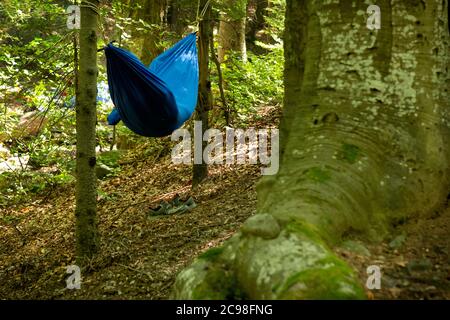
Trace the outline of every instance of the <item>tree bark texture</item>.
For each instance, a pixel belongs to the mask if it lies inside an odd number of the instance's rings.
[[[443,205],[449,191],[450,127],[448,1],[378,1],[381,11],[381,30],[369,30],[366,26],[368,4],[354,1],[301,1],[287,0],[285,54],[285,97],[281,140],[282,146],[280,171],[276,176],[264,177],[258,185],[258,213],[246,221],[240,231],[219,248],[210,249],[177,276],[173,296],[177,298],[202,299],[215,298],[283,299],[365,298],[364,291],[351,268],[335,256],[331,248],[349,236],[371,241],[381,240],[395,223],[406,218],[429,214]]]

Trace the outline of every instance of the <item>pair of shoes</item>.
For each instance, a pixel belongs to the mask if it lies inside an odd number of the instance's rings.
[[[181,200],[177,194],[174,199],[172,199],[170,203],[165,201],[161,201],[157,208],[149,208],[149,215],[152,216],[169,215],[179,213],[184,213],[193,209],[197,206],[195,202],[191,196],[185,201]]]
[[[169,202],[171,202],[173,206],[177,206],[182,205],[182,201],[179,195],[177,193],[174,198]]]
[[[167,214],[168,211],[171,206],[168,202],[164,201],[161,201],[159,205],[155,208],[154,209],[152,208],[149,209],[149,215],[154,216],[164,215]]]
[[[192,197],[189,197],[183,204],[182,201],[178,202],[182,204],[177,207],[175,207],[170,210],[169,209],[170,214],[179,213],[181,214],[191,210],[195,208],[197,206]]]
[[[188,210],[189,211],[195,208],[198,205],[193,201],[195,200],[191,197],[189,197],[187,201],[186,199],[185,205],[187,206]]]

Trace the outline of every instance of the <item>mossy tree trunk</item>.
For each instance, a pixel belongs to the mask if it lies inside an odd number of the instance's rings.
[[[232,52],[238,53],[242,61],[247,61],[246,36],[246,16],[247,12],[246,8],[247,0],[227,0],[222,3],[225,7],[224,13],[221,15],[219,25],[219,38],[218,57],[220,62],[224,61],[226,55]]]
[[[76,163],[77,176],[76,193],[76,227],[77,257],[80,264],[84,263],[85,259],[92,257],[98,250],[98,237],[96,207],[96,201],[97,197],[95,168],[96,162],[96,155],[95,151],[96,141],[96,113],[97,79],[98,72],[97,65],[97,35],[98,15],[93,9],[89,8],[87,3],[82,2],[81,13],[81,27],[79,35],[80,50],[79,55],[79,68],[78,87],[76,101],[77,158]],[[95,1],[91,0],[89,6],[95,5],[99,6],[99,1]]]
[[[210,19],[211,11],[211,5],[209,5],[202,20],[199,24],[198,38],[199,64],[199,93],[198,102],[195,115],[195,119],[202,122],[202,136],[209,126],[208,119],[209,112],[212,103],[211,98],[212,93],[211,92],[210,73],[209,64],[209,44],[211,31],[211,23]],[[197,186],[207,177],[208,171],[207,164],[202,161],[202,163],[193,164],[193,177],[192,182],[193,188]],[[200,12],[207,2],[207,0],[200,0]],[[206,146],[207,142],[203,142],[202,151]]]
[[[400,219],[429,213],[440,208],[446,199],[449,188],[450,130],[449,62],[448,1],[378,1],[382,13],[381,29],[371,31],[366,28],[367,6],[361,2],[337,1],[300,1],[288,0],[287,4],[285,46],[285,106],[282,133],[281,167],[277,176],[263,178],[258,187],[258,214],[247,220],[241,230],[221,247],[208,251],[177,276],[173,296],[177,298],[232,298],[238,296],[251,299],[364,298],[364,291],[353,271],[332,253],[331,247],[352,234],[373,242],[388,234],[391,225]]]

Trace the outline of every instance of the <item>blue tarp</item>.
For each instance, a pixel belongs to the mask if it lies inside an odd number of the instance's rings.
[[[116,108],[108,117],[108,123],[117,124],[121,119],[126,126],[139,135],[151,137],[159,137],[168,135],[181,126],[192,114],[197,103],[198,87],[198,59],[196,43],[196,34],[194,33],[184,38],[159,56],[147,67],[132,53],[109,44],[105,49],[107,64],[108,81],[111,98]]]

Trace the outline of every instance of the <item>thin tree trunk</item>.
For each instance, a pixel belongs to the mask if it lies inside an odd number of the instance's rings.
[[[215,49],[214,46],[214,37],[213,33],[210,33],[210,44],[211,58],[216,66],[217,71],[218,75],[218,83],[220,95],[222,102],[222,107],[223,109],[225,122],[227,126],[229,126],[231,122],[231,111],[227,103],[227,102],[224,90],[224,86],[223,75],[220,62],[219,61],[216,55]]]
[[[80,46],[78,95],[76,99],[77,158],[76,162],[77,172],[76,199],[76,225],[77,257],[82,265],[86,259],[91,257],[98,251],[98,237],[96,207],[96,198],[97,198],[95,169],[96,161],[95,147],[96,143],[96,137],[95,133],[96,121],[97,73],[98,75],[97,63],[97,33],[98,15],[91,7],[92,5],[99,6],[99,1],[91,0],[89,4],[83,0],[81,10],[81,27],[79,36]]]
[[[402,219],[432,213],[445,203],[450,184],[450,97],[448,89],[450,61],[447,7],[448,1],[427,1],[418,6],[415,1],[379,1],[382,17],[380,31],[370,31],[366,26],[368,5],[361,2],[355,8],[347,1],[333,2],[288,0],[286,14],[285,61],[285,101],[280,172],[275,176],[265,177],[258,186],[258,214],[248,219],[239,232],[211,255],[204,255],[178,276],[175,284],[174,297],[195,299],[218,298],[285,299],[364,298],[364,290],[351,269],[333,254],[330,248],[349,236],[376,242],[387,235],[392,224]]]
[[[211,10],[211,6],[209,6],[202,20],[199,25],[198,39],[199,57],[199,96],[196,114],[196,119],[202,121],[202,135],[209,128],[208,119],[208,115],[211,108],[211,90],[209,64],[209,44],[211,29],[211,23],[210,18]],[[194,188],[201,183],[207,176],[208,172],[207,164],[202,161],[202,164],[193,164],[193,175],[192,184]],[[201,10],[206,5],[207,0],[202,0],[200,4]],[[203,149],[205,148],[207,143],[203,141]]]

